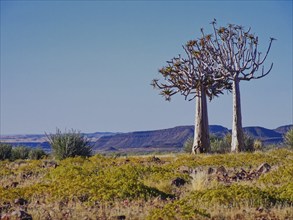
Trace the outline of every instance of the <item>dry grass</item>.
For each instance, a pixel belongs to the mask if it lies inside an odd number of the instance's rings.
[[[124,215],[127,219],[221,219],[277,219],[293,219],[293,203],[292,173],[293,151],[276,150],[271,152],[242,153],[237,156],[228,154],[222,155],[201,155],[193,156],[185,154],[174,154],[155,156],[107,157],[95,156],[87,159],[79,158],[68,159],[63,161],[58,161],[59,167],[42,167],[44,160],[36,161],[28,160],[12,162],[4,161],[0,162],[0,205],[1,215],[21,209],[32,215],[33,219],[57,220],[72,219],[118,219]],[[230,172],[244,168],[254,169],[264,162],[268,162],[272,167],[271,171],[254,180],[231,183],[227,186],[223,183],[217,181],[214,172],[211,176],[207,171],[209,167],[215,168],[222,164]],[[179,177],[185,179],[187,183],[183,186],[177,187],[171,184],[172,180]],[[24,205],[15,204],[14,199],[20,197],[26,199],[29,203]],[[198,172],[188,173],[183,173],[177,168],[184,166]],[[266,199],[266,195],[270,196],[271,204]],[[12,182],[18,182],[17,186],[12,186]],[[170,194],[174,197],[165,197]],[[250,198],[251,194],[256,198]]]
[[[201,191],[206,189],[210,187],[209,186],[211,182],[209,180],[209,175],[204,171],[198,171],[200,172],[190,174],[192,178],[191,183],[191,189],[195,191]]]

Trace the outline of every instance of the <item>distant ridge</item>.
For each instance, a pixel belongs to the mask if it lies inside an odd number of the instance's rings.
[[[94,145],[94,149],[98,151],[113,151],[117,150],[132,151],[137,149],[147,151],[151,150],[153,151],[157,149],[164,150],[177,150],[182,148],[187,139],[193,136],[194,130],[194,126],[180,126],[172,128],[159,130],[150,131],[132,132],[120,134],[116,134],[112,136],[101,137]],[[243,127],[244,132],[256,139],[261,140],[265,145],[270,144],[276,144],[282,142],[284,133],[293,128],[293,125],[286,125],[273,130],[261,127]],[[224,136],[231,131],[224,127],[219,125],[210,125],[209,127],[210,133],[219,137],[223,137]]]
[[[277,132],[274,130],[267,129],[262,127],[245,127],[243,130],[249,135],[253,137],[261,138],[264,137],[281,137],[282,135],[281,133]]]
[[[283,137],[285,133],[291,129],[293,129],[293,125],[284,125],[286,126],[282,126],[275,129],[269,129],[261,127],[253,126],[255,127],[245,127],[243,128],[244,132],[256,139],[262,140],[265,145],[270,144],[277,144],[283,142]]]
[[[178,148],[182,147],[182,143],[184,143],[189,137],[193,135],[193,126],[179,126],[174,128],[158,130],[150,131],[141,131],[126,133],[118,134],[111,136],[105,136],[100,138],[96,143],[94,149],[99,150],[107,150],[111,148],[119,149],[130,148],[146,148],[150,149],[157,148]]]
[[[89,133],[83,134],[93,143],[95,152],[113,152],[117,151],[122,152],[137,152],[160,151],[180,151],[188,138],[193,137],[194,131],[194,126],[177,126],[177,127],[165,129],[148,131],[138,131],[125,133],[103,132]],[[286,126],[281,126],[275,129],[269,129],[257,126],[245,127],[243,128],[244,132],[256,139],[261,140],[265,145],[270,144],[277,144],[283,142],[283,135],[288,131],[293,128],[293,125],[284,125]],[[33,147],[41,146],[48,152],[50,149],[45,135],[35,134],[37,135],[4,135],[0,137],[0,141],[13,144],[14,145],[23,145]],[[209,125],[210,134],[222,137],[232,131],[220,125]]]
[[[273,130],[279,133],[283,134],[287,132],[291,129],[293,129],[293,125],[283,125],[285,126],[281,126]]]

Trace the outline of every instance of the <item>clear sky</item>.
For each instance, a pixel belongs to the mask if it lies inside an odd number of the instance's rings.
[[[271,36],[278,39],[274,42],[265,66],[269,67],[270,63],[274,61],[274,67],[270,74],[263,79],[247,82],[241,82],[241,93],[243,126],[260,126],[272,128],[292,123],[292,1],[26,1],[1,1],[1,134],[24,134],[54,132],[57,127],[63,130],[72,128],[85,132],[108,131],[121,132],[167,128],[182,125],[193,125],[194,119],[195,103],[186,101],[179,95],[167,103],[150,85],[151,79],[159,77],[158,70],[166,61],[179,54],[183,54],[182,45],[191,39],[198,38],[202,26],[207,33],[211,31],[210,23],[215,17],[221,27],[231,23],[252,27],[252,32],[259,36],[260,49],[264,52]],[[210,125],[216,124],[231,128],[232,122],[232,96],[227,94],[208,103]]]

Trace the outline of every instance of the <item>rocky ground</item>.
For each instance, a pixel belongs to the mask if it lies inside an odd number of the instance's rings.
[[[116,157],[105,157],[98,155],[88,158],[71,158],[60,161],[49,159],[37,160],[21,160],[13,162],[5,161],[0,162],[0,220],[20,219],[24,220],[37,219],[154,219],[275,219],[293,219],[293,186],[292,182],[293,170],[293,152],[288,150],[273,150],[275,151],[250,153],[203,155],[193,156],[185,154],[176,154],[156,156]]]

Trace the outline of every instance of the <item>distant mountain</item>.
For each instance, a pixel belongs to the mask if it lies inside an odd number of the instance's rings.
[[[248,134],[248,135],[253,137],[255,138],[272,137],[279,137],[283,136],[279,133],[273,130],[268,129],[261,127],[247,127],[243,128],[243,131]]]
[[[244,128],[243,129],[244,133],[256,139],[262,140],[262,141],[265,145],[268,144],[281,143],[283,140],[283,133],[280,133],[274,130],[267,129],[262,127],[246,127]]]
[[[173,128],[149,131],[140,131],[125,133],[101,132],[83,134],[94,144],[94,150],[98,152],[140,152],[169,151],[180,151],[188,138],[193,137],[194,131],[194,126],[179,126]],[[284,134],[288,131],[293,128],[293,125],[285,125],[287,126],[282,126],[275,129],[269,129],[257,126],[251,127],[244,127],[244,132],[256,139],[261,140],[265,145],[282,143]],[[37,135],[4,135],[0,137],[0,141],[13,144],[14,145],[23,145],[31,147],[35,147],[40,146],[49,152],[50,148],[45,135],[35,134]],[[232,131],[220,125],[211,125],[209,128],[210,134],[222,137]]]
[[[119,149],[130,148],[146,148],[150,149],[155,148],[178,148],[182,147],[182,143],[184,143],[187,139],[189,137],[193,135],[193,126],[180,126],[175,128],[149,131],[143,131],[126,133],[118,134],[111,136],[105,136],[100,138],[95,144],[94,149],[99,150]]]
[[[293,129],[293,125],[284,125],[286,126],[281,126],[273,130],[279,133],[284,134],[290,130]]]
[[[98,151],[105,151],[122,150],[120,149],[132,151],[137,150],[152,151],[157,149],[164,150],[180,150],[188,138],[193,137],[194,131],[194,126],[180,126],[172,128],[159,130],[149,131],[132,132],[128,133],[118,134],[111,136],[102,137],[94,144],[94,149]],[[218,125],[211,125],[209,128],[211,134],[222,137],[230,131],[226,128]]]
[[[228,129],[222,126],[218,125],[210,125],[209,128],[210,134],[217,135],[215,136],[222,137],[226,135],[226,134],[230,132]]]
[[[149,131],[132,132],[112,135],[108,136],[104,136],[99,139],[94,145],[94,149],[98,151],[145,151],[143,152],[150,151],[162,150],[173,151],[180,150],[183,146],[187,139],[193,136],[194,130],[194,126],[180,126],[172,128],[159,130]],[[277,144],[282,142],[284,133],[293,128],[293,125],[289,125],[287,126],[283,126],[273,130],[261,127],[247,127],[243,128],[244,132],[253,138],[261,140],[265,145],[272,144]],[[220,125],[211,125],[209,128],[211,134],[221,137],[232,131]]]
[[[293,125],[284,125],[286,126],[282,126],[275,129],[268,129],[261,127],[247,127],[243,128],[244,132],[256,139],[260,139],[265,145],[272,144],[277,144],[283,142],[283,135],[291,129],[293,129]]]
[[[4,142],[27,143],[38,143],[47,142],[47,138],[45,134],[30,134],[26,135],[1,135],[0,137],[0,141]],[[95,133],[86,133],[82,134],[84,135],[92,141],[97,141],[100,137],[104,136],[113,135],[117,133],[109,132],[97,132]]]

